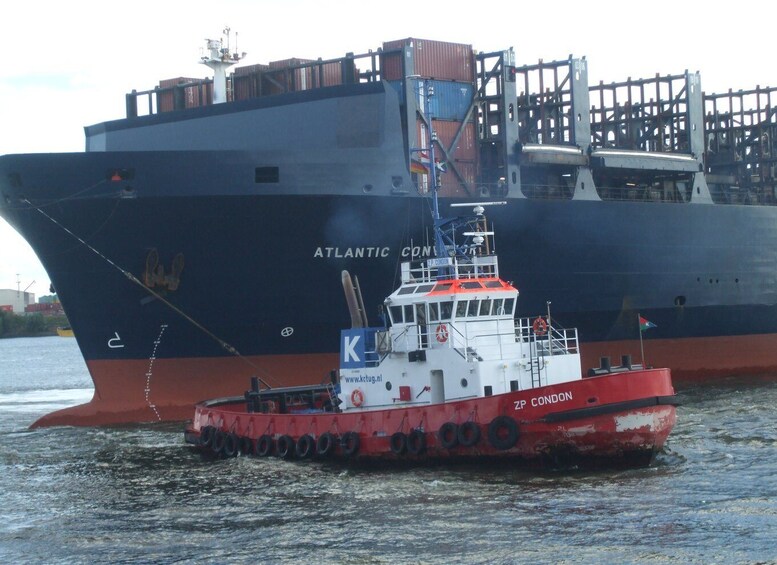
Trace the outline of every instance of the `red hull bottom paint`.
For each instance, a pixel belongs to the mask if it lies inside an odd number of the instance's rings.
[[[777,334],[762,334],[758,335],[652,340],[644,340],[645,363],[650,366],[671,368],[674,384],[701,381],[728,376],[763,375],[771,374],[777,376]],[[625,354],[631,354],[633,363],[642,363],[639,340],[621,341],[586,343],[581,346],[582,366],[586,368],[598,367],[602,356],[610,357],[613,366],[620,364],[621,356]]]
[[[149,360],[89,361],[88,366],[95,385],[95,396],[89,403],[47,414],[34,423],[32,427],[64,425],[92,426],[164,421],[183,421],[189,419],[195,404],[205,399],[237,395],[247,390],[250,375],[259,375],[272,386],[289,386],[318,383],[326,380],[328,371],[338,366],[337,354],[310,355],[196,359],[156,359],[149,378]],[[676,340],[648,340],[644,341],[645,359],[648,365],[671,368],[675,383],[696,382],[711,378],[739,375],[777,374],[777,334],[700,338]],[[598,367],[602,356],[610,357],[613,365],[619,365],[622,354],[631,354],[633,363],[641,362],[639,340],[628,341],[585,343],[581,348],[583,368]]]
[[[364,463],[376,461],[428,462],[438,460],[475,460],[483,458],[519,461],[534,466],[564,467],[574,465],[646,466],[663,446],[676,421],[674,394],[669,369],[653,369],[608,375],[504,394],[439,404],[378,410],[349,410],[345,412],[271,413],[247,412],[245,401],[237,398],[206,402],[197,405],[194,418],[186,430],[186,439],[210,455],[235,455],[238,451],[289,458],[330,457]],[[477,427],[478,440],[471,445],[461,445],[461,434],[464,424]]]
[[[292,386],[319,383],[328,378],[328,372],[339,364],[337,354],[314,355],[180,359],[156,359],[150,372],[148,360],[90,361],[87,365],[95,385],[94,397],[90,402],[48,414],[37,420],[31,427],[60,426],[96,426],[132,423],[149,423],[165,421],[184,421],[190,419],[196,403],[209,398],[242,395],[248,388],[251,376],[259,376],[271,386]]]

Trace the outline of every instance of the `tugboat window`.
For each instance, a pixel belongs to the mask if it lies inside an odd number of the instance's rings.
[[[481,301],[480,308],[480,316],[487,316],[490,314],[491,302],[493,302],[489,299],[485,299]]]
[[[478,311],[479,301],[477,300],[471,300],[469,303],[469,307],[467,313],[468,317],[474,317],[478,315]]]
[[[414,315],[413,306],[411,305],[405,305],[404,308],[404,313],[405,317],[404,321],[407,323],[413,323],[414,321]]]
[[[391,318],[392,324],[401,323],[403,322],[402,310],[402,306],[391,306],[389,310]]]
[[[439,303],[429,303],[429,319],[431,322],[435,322],[439,321]]]
[[[492,315],[504,315],[503,299],[495,299],[493,302]]]
[[[512,316],[513,314],[514,302],[514,298],[510,298],[505,300],[505,309],[504,307],[505,314]]]
[[[256,167],[255,172],[255,183],[279,183],[279,167]]]
[[[457,303],[456,312],[456,317],[458,318],[462,318],[466,316],[467,308],[468,301],[462,300]]]
[[[497,281],[485,281],[483,285],[487,288],[502,288],[502,284],[500,281],[496,280]]]
[[[441,313],[440,316],[440,320],[447,321],[451,319],[452,312],[453,306],[453,302],[449,301],[445,301],[440,304]]]

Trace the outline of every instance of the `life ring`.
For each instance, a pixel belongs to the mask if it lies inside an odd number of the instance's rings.
[[[540,315],[533,321],[533,330],[535,334],[540,335],[545,335],[548,329],[547,322]]]
[[[344,456],[345,454],[348,458],[354,455],[359,451],[360,439],[358,433],[351,431],[344,434],[341,439],[341,445]]]
[[[350,398],[352,406],[359,408],[363,405],[365,399],[364,394],[361,389],[357,388],[352,391]]]
[[[447,342],[449,335],[448,329],[446,324],[439,324],[436,329],[436,338],[439,343],[443,343]]]
[[[261,457],[266,457],[272,454],[274,445],[274,442],[272,436],[265,434],[260,437],[257,441],[256,448],[256,454]]]
[[[489,424],[488,433],[488,437],[489,441],[494,448],[501,450],[508,450],[514,446],[518,439],[519,433],[518,426],[513,418],[506,416],[498,416]]]
[[[289,459],[294,455],[295,451],[295,444],[294,440],[291,436],[287,435],[283,435],[277,440],[276,451],[276,455],[281,458],[285,459]]]
[[[335,436],[329,432],[325,432],[319,436],[316,442],[316,452],[317,456],[321,457],[325,457],[329,455],[333,452],[335,446],[336,440]]]
[[[464,447],[471,447],[475,445],[480,441],[481,435],[480,427],[474,421],[468,421],[461,424],[458,429],[457,439],[459,444]]]
[[[445,422],[440,428],[438,432],[438,438],[442,446],[447,449],[454,449],[458,444],[458,436],[459,430],[457,425],[452,422]]]
[[[312,436],[308,434],[303,434],[299,439],[296,444],[295,449],[296,456],[302,459],[312,457],[315,451],[316,442]]]
[[[413,455],[420,455],[424,453],[426,449],[426,436],[424,432],[418,429],[414,429],[407,437],[407,448],[409,453]]]
[[[395,432],[390,439],[390,448],[392,452],[397,455],[403,455],[407,450],[407,437],[404,433],[400,432]]]

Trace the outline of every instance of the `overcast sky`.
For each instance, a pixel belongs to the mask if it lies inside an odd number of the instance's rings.
[[[152,88],[161,79],[181,76],[206,77],[208,69],[197,63],[205,38],[219,38],[225,25],[238,32],[237,48],[248,53],[245,65],[289,58],[329,58],[376,49],[385,41],[413,37],[471,44],[479,51],[496,51],[514,46],[518,65],[566,58],[570,54],[588,59],[590,84],[699,70],[703,91],[714,92],[777,85],[777,66],[771,62],[777,48],[773,31],[777,9],[772,2],[741,1],[728,3],[652,0],[643,2],[554,0],[549,2],[503,1],[479,2],[364,1],[266,0],[168,0],[121,2],[43,1],[4,3],[0,13],[0,39],[5,53],[0,70],[0,154],[19,153],[80,152],[84,147],[84,126],[124,117],[124,93]],[[5,221],[0,219],[0,288],[17,288],[17,272],[23,289],[35,281],[30,290],[38,297],[48,293],[49,279],[32,250]]]

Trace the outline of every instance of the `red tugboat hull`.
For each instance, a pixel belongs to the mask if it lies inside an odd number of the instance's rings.
[[[504,394],[436,404],[426,404],[378,410],[349,410],[345,412],[310,411],[284,414],[249,412],[243,398],[212,400],[197,405],[194,418],[186,431],[186,440],[206,453],[219,456],[233,456],[240,452],[261,455],[307,458],[333,458],[357,463],[386,462],[428,463],[441,461],[495,459],[538,467],[603,466],[628,467],[648,465],[663,446],[676,421],[676,400],[669,369],[648,369],[614,373]]]

